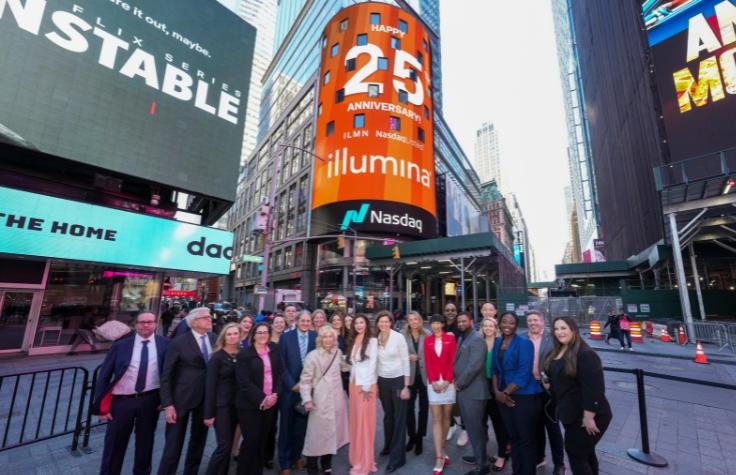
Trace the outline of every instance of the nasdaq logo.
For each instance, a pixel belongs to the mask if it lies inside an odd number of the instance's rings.
[[[340,228],[341,231],[345,231],[349,229],[351,223],[359,224],[364,222],[369,210],[370,204],[366,203],[361,205],[360,210],[349,210],[346,212],[341,225]]]

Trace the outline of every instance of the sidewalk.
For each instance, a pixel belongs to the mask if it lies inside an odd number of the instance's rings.
[[[638,354],[648,356],[672,358],[692,361],[695,356],[695,344],[680,345],[674,342],[666,343],[662,342],[657,339],[650,338],[645,335],[642,343],[632,343],[633,351]],[[736,365],[736,354],[727,348],[720,350],[716,345],[708,344],[703,344],[704,350],[708,358],[709,362]],[[611,339],[610,344],[606,344],[605,333],[602,340],[593,340],[589,337],[587,329],[582,329],[586,342],[592,347],[598,351],[605,352],[621,352],[618,339]]]

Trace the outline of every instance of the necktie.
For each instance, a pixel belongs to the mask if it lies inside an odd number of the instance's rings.
[[[136,393],[141,393],[145,388],[147,376],[148,368],[148,340],[143,340],[142,342],[143,346],[141,350],[140,360],[135,388]]]
[[[204,335],[200,337],[201,339],[201,347],[203,356],[206,362],[208,359],[209,355],[206,340],[207,337],[208,336]]]
[[[299,335],[299,346],[301,359],[302,361],[304,360],[306,356],[307,344],[307,335],[300,332]]]

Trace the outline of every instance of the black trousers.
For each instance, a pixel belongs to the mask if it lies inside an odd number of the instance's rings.
[[[152,458],[155,430],[157,425],[159,414],[157,407],[160,401],[158,391],[153,391],[140,398],[129,398],[114,396],[111,405],[110,413],[113,418],[107,425],[100,471],[100,475],[119,475],[121,472],[127,448],[133,428],[135,430],[135,454],[133,470],[134,475],[147,475],[151,473]]]
[[[630,348],[632,347],[631,342],[630,330],[620,330],[619,335],[619,340],[621,344],[621,347],[626,347]],[[625,343],[626,340],[626,345]]]
[[[486,416],[484,419],[484,429],[487,433],[487,420],[490,418],[493,429],[498,447],[497,454],[498,457],[505,458],[507,455],[506,451],[509,444],[510,443],[508,433],[501,415],[499,407],[494,398],[492,398],[487,401],[486,408]]]
[[[545,430],[550,443],[550,447],[554,465],[559,466],[564,465],[564,447],[563,438],[559,422],[555,422],[548,416],[556,417],[556,412],[554,403],[546,392],[542,392],[540,400],[541,408],[541,415],[538,422],[536,430],[537,462],[545,458],[545,449],[546,443]]]
[[[278,412],[276,417],[274,417],[266,437],[266,441],[264,457],[264,463],[273,461],[275,455],[277,426],[278,418]]]
[[[571,424],[565,424],[565,449],[568,455],[571,470],[573,475],[597,475],[599,472],[598,460],[595,451],[595,446],[603,436],[611,421],[612,417],[610,414],[597,414],[595,417],[596,424],[600,432],[593,436],[589,435],[584,428],[581,421]]]
[[[520,395],[514,394],[510,397],[516,402],[513,408],[507,406],[503,404],[498,404],[503,420],[509,435],[511,446],[512,467],[514,475],[534,475],[536,471],[537,456],[536,439],[536,429],[541,410],[541,398],[540,394],[530,395]]]
[[[332,454],[326,454],[321,456],[310,456],[306,457],[306,466],[308,475],[316,475],[319,473],[318,462],[319,460],[319,465],[321,465],[322,471],[325,472],[332,469]]]
[[[186,434],[187,424],[191,418],[190,437],[185,460],[184,475],[197,475],[206,443],[208,428],[204,425],[203,418],[204,412],[203,403],[195,408],[177,411],[177,422],[173,424],[166,424],[165,443],[160,465],[158,471],[158,475],[175,475],[183,447]]]
[[[379,377],[377,381],[380,401],[384,412],[383,424],[384,432],[384,446],[389,452],[389,458],[388,465],[394,467],[399,467],[405,464],[406,460],[405,444],[406,442],[406,425],[408,402],[400,399],[400,393],[404,386],[404,376],[394,378],[383,378]]]
[[[407,430],[409,439],[418,438],[426,437],[429,407],[428,400],[427,387],[423,384],[419,375],[416,375],[414,384],[410,388],[410,398],[408,402],[407,417]],[[416,413],[417,399],[418,401],[418,414]]]
[[[275,406],[265,411],[257,410],[238,410],[238,416],[243,437],[238,460],[237,475],[262,475],[264,470],[266,440],[266,436],[277,415],[277,409]]]
[[[307,429],[307,417],[300,414],[293,410],[294,405],[301,400],[299,394],[289,390],[281,395],[279,399],[279,420],[278,443],[278,457],[281,470],[289,469],[301,456]]]
[[[211,456],[206,473],[208,475],[226,475],[228,474],[235,429],[237,425],[237,412],[234,406],[222,406],[215,409],[215,421],[214,426],[216,437],[217,445]]]

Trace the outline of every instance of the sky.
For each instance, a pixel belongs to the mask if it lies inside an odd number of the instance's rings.
[[[554,279],[554,265],[561,263],[568,234],[563,187],[570,185],[567,161],[567,138],[550,0],[529,0],[525,2],[502,0],[440,0],[444,116],[468,157],[472,157],[476,131],[485,120],[495,123],[499,136],[502,173],[508,189],[516,195],[525,218],[536,257],[538,279]]]

